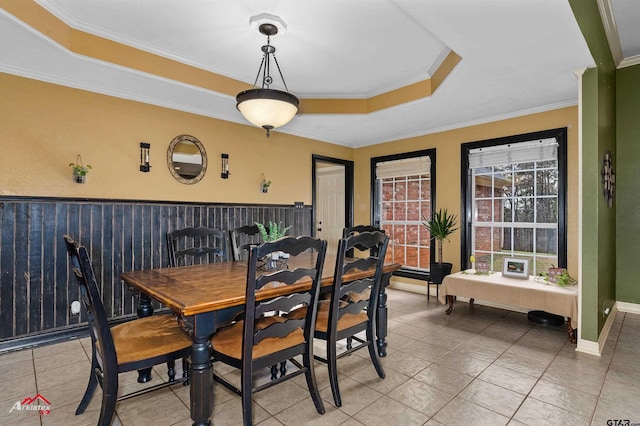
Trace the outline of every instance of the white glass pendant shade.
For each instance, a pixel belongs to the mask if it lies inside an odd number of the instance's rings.
[[[247,89],[236,96],[237,104],[237,108],[248,121],[257,126],[267,129],[272,129],[277,128],[286,124],[297,114],[299,102],[298,98],[290,93],[278,90],[268,89]]]

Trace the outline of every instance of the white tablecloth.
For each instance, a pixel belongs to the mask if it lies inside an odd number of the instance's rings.
[[[578,310],[577,298],[578,294],[578,285],[562,287],[556,285],[538,282],[531,277],[527,279],[504,277],[498,272],[487,275],[476,275],[473,270],[455,273],[445,277],[439,293],[439,301],[445,305],[447,295],[458,296],[500,303],[535,310],[539,310],[571,318],[571,325],[573,329],[577,328]]]

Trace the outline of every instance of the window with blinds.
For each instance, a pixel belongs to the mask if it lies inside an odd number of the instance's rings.
[[[473,254],[477,260],[487,260],[494,271],[502,271],[503,258],[514,257],[528,260],[530,273],[535,274],[566,262],[564,220],[566,166],[560,167],[559,147],[566,151],[566,131],[558,135],[527,140],[517,137],[511,142],[494,145],[477,146],[462,150],[467,155],[469,186],[465,191],[467,195],[467,229],[471,235],[466,236],[468,242],[467,257]]]
[[[396,156],[372,159],[372,170],[374,170],[374,216],[379,227],[383,229],[390,237],[390,243],[387,253],[388,259],[402,264],[404,270],[425,271],[429,269],[431,255],[430,248],[430,236],[423,224],[424,218],[431,216],[432,196],[432,157],[436,154],[431,150],[418,153],[412,153]]]

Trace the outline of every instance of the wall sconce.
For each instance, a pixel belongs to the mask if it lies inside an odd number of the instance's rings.
[[[221,178],[226,179],[228,178],[230,174],[229,169],[229,156],[230,155],[222,153],[224,154],[221,154],[222,165],[221,172]]]
[[[149,172],[151,167],[149,163],[150,145],[150,143],[140,142],[140,171],[143,172]]]

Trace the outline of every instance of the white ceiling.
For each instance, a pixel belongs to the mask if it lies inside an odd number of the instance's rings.
[[[428,78],[450,49],[463,58],[432,96],[367,114],[300,114],[277,131],[353,147],[363,146],[577,104],[578,82],[573,71],[595,66],[567,0],[134,0],[36,0],[39,4],[72,27],[253,85],[261,58],[260,46],[267,40],[249,25],[249,17],[267,12],[281,17],[287,25],[287,32],[271,38],[289,90],[301,98],[367,98]],[[235,107],[234,97],[72,53],[2,9],[0,13],[0,39],[13,41],[0,43],[0,71],[236,122],[248,124]],[[640,10],[638,0],[604,0],[624,8],[624,19],[617,20],[625,57],[638,55],[637,21],[628,17]]]

